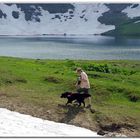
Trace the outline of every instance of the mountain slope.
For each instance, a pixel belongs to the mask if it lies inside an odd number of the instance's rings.
[[[0,4],[0,35],[29,35],[62,34],[64,35],[69,34],[73,34],[77,35],[82,34],[110,34],[110,31],[113,30],[112,35],[116,34],[116,29],[117,33],[121,33],[118,30],[122,30],[122,26],[123,26],[132,21],[138,22],[140,8],[139,4],[132,4],[128,3],[126,4],[120,3],[122,4],[88,3],[54,3],[50,4],[30,3],[26,4],[20,3],[15,4],[13,3]],[[133,34],[131,30],[129,34]]]
[[[111,36],[113,35],[118,36],[116,35],[131,36],[140,36],[140,12],[139,14],[140,10],[140,5],[138,4],[132,4],[132,5],[128,7],[122,11],[124,15],[127,15],[127,17],[125,21],[124,18],[121,20],[122,19],[118,20],[118,22],[121,21],[121,23],[117,25],[115,29],[101,34],[104,35],[111,35]]]
[[[0,11],[1,9],[0,15],[1,19],[0,20],[0,34],[3,35],[25,35],[46,34],[95,34],[99,34],[106,31],[113,29],[114,29],[114,25],[110,25],[106,26],[105,24],[101,24],[98,20],[98,19],[104,12],[110,10],[103,4],[0,4]]]

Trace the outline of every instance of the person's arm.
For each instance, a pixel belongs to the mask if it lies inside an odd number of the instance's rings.
[[[78,87],[80,85],[81,81],[81,77],[78,77],[77,80],[76,85],[74,86]]]
[[[81,81],[81,77],[82,76],[78,77],[77,82],[78,85],[80,85]]]

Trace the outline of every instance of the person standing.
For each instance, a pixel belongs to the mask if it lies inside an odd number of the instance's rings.
[[[81,94],[81,93],[85,94],[89,94],[90,86],[90,85],[89,81],[88,76],[81,68],[77,68],[76,71],[78,75],[78,78],[75,86],[77,87],[77,92]],[[89,103],[86,108],[91,108],[91,97],[87,98],[89,99]]]

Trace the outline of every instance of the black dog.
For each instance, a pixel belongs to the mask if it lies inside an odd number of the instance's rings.
[[[91,95],[89,94],[83,94],[68,92],[66,92],[61,94],[61,98],[67,98],[68,100],[66,104],[67,106],[68,103],[72,103],[72,101],[75,101],[79,103],[79,105],[80,107],[82,102],[85,108],[85,104],[84,100],[89,97],[91,97]]]

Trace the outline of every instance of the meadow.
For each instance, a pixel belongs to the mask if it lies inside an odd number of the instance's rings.
[[[0,57],[0,107],[7,108],[11,110],[16,111],[45,119],[51,120],[64,123],[73,124],[78,126],[85,127],[92,130],[97,131],[101,130],[105,132],[116,132],[124,134],[130,136],[140,136],[140,68],[140,61],[134,60],[67,60],[53,60],[45,59],[47,60],[37,59],[27,59],[7,57]],[[75,84],[77,77],[75,70],[78,67],[80,67],[88,74],[91,86],[90,93],[92,96],[92,108],[95,109],[95,113],[91,113],[89,110],[82,107],[78,107],[73,105],[65,106],[66,100],[59,97],[62,93],[66,91],[71,91],[75,92],[76,90]]]

